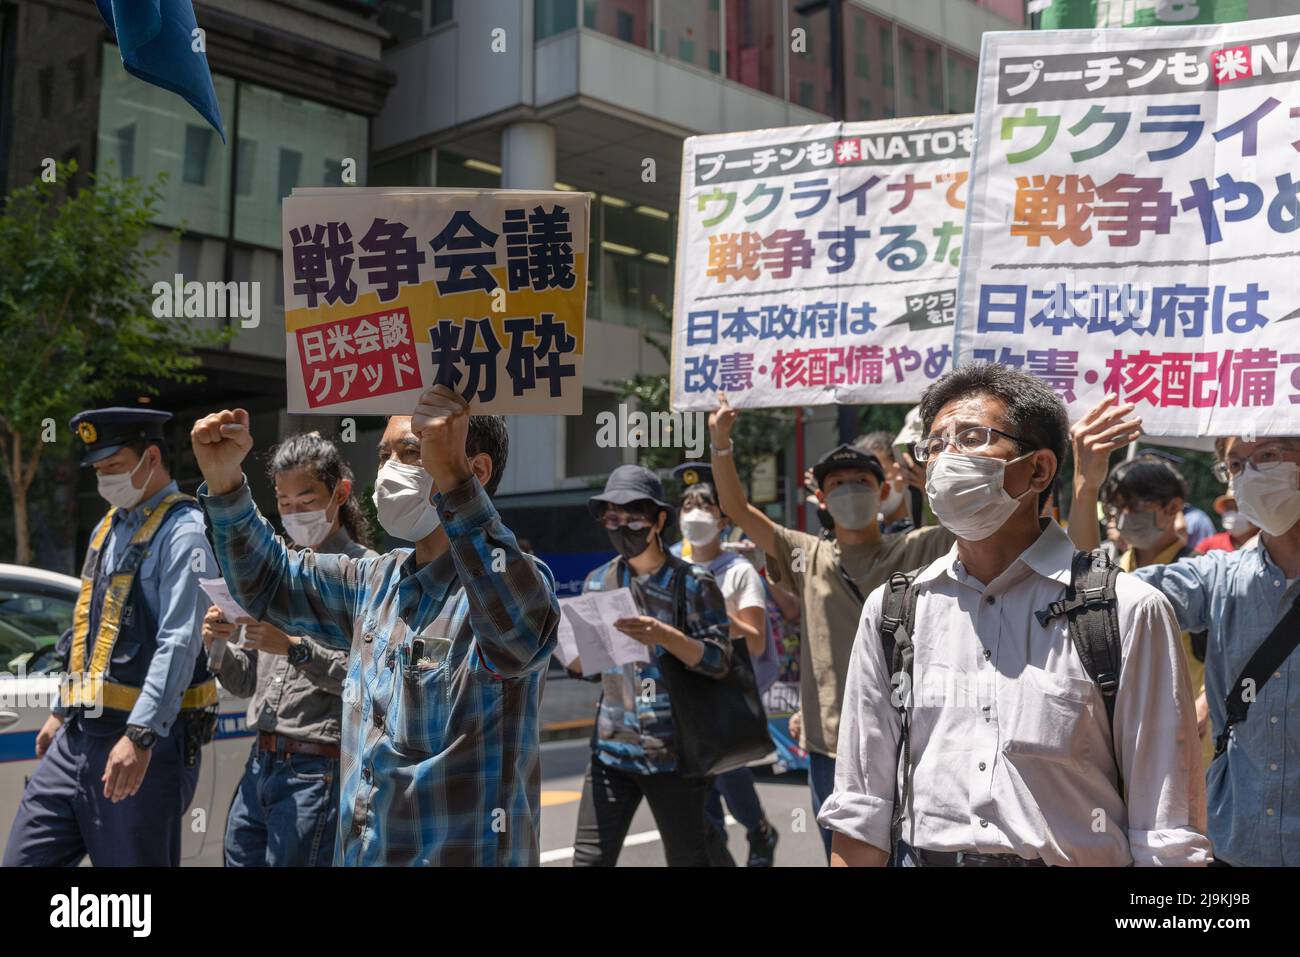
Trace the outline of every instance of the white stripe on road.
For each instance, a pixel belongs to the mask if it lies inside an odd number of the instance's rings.
[[[625,838],[623,846],[637,846],[656,842],[662,839],[658,829],[630,835]],[[573,858],[575,847],[570,847],[541,852],[540,863],[544,864]],[[725,818],[726,826],[732,826],[738,823],[735,818],[728,814]]]

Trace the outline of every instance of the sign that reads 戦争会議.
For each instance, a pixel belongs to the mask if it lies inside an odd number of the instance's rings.
[[[1106,393],[1137,404],[1146,432],[1155,435],[1296,434],[1300,429],[1300,98],[1300,16],[1222,25],[985,34],[982,54],[956,337],[957,361],[999,361],[1020,366],[1049,382],[1078,417]]]
[[[585,193],[415,188],[342,188],[295,189],[282,205],[288,411],[292,413],[409,414],[423,390],[442,383],[462,394],[476,413],[527,414],[575,414],[581,411],[588,240],[589,197]]]
[[[927,385],[949,369],[972,131],[970,116],[941,116],[784,128],[688,138],[684,145],[672,351],[672,406],[676,411],[713,408],[721,391],[738,408],[873,402],[915,402]]]

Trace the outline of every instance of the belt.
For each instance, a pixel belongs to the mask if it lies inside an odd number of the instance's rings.
[[[258,749],[264,751],[290,753],[298,753],[322,756],[328,758],[339,759],[341,753],[339,744],[330,744],[307,741],[267,732],[258,732]]]
[[[913,849],[921,866],[991,867],[1047,866],[1042,859],[1026,859],[1014,854],[1003,854],[999,853],[989,854],[965,851],[953,852],[932,851],[923,849]]]
[[[99,703],[107,710],[131,713],[141,693],[141,689],[105,680],[90,679],[79,688],[75,688],[64,700],[65,706],[90,708],[94,706],[96,690],[101,695]],[[219,703],[215,678],[200,683],[187,688],[182,697],[181,710],[192,710],[210,707]]]

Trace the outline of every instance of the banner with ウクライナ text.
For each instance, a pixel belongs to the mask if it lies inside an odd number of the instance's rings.
[[[1148,434],[1172,436],[1300,432],[1300,87],[1300,17],[1228,25],[1117,30],[985,34],[956,340],[957,361],[982,360],[1015,364],[1043,378],[1065,399],[1075,419],[1107,393],[1136,404]]]
[[[297,189],[282,203],[288,409],[291,413],[409,414],[423,390],[444,383],[467,399],[476,413],[527,414],[571,414],[581,412],[589,200],[586,193],[390,188]]]
[[[970,116],[945,116],[784,128],[688,138],[684,145],[673,331],[672,408],[682,410],[713,408],[721,391],[737,408],[876,402],[915,402],[927,385],[949,369],[971,138]]]

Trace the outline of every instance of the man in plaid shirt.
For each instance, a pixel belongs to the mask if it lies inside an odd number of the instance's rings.
[[[232,595],[251,616],[286,630],[306,631],[327,644],[351,650],[344,692],[339,830],[334,863],[350,865],[533,865],[539,864],[540,782],[538,710],[546,666],[554,648],[559,609],[549,568],[522,552],[490,501],[506,462],[505,422],[497,416],[470,416],[465,401],[442,385],[422,395],[413,417],[391,417],[380,445],[375,500],[381,523],[392,536],[415,542],[415,547],[361,560],[286,548],[254,505],[239,465],[252,447],[248,413],[238,408],[209,415],[195,424],[191,441],[206,482],[200,491],[216,556]]]

